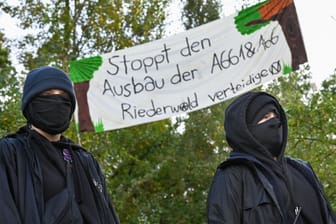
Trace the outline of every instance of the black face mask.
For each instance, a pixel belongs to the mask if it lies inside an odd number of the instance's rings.
[[[260,96],[253,101],[252,101],[247,110],[246,122],[251,133],[259,143],[266,147],[268,151],[270,151],[272,155],[276,157],[280,155],[282,149],[283,139],[283,129],[281,121],[279,117],[279,112],[275,102],[273,102],[273,99],[267,96]],[[273,112],[278,116],[259,124],[258,123],[268,112]]]
[[[278,157],[281,152],[281,148],[283,141],[283,130],[280,119],[276,117],[275,117],[263,123],[249,126],[249,129],[253,136],[257,139],[259,143],[266,147],[271,153],[273,156]]]
[[[33,99],[29,104],[24,112],[25,117],[27,118],[28,122],[46,132],[50,134],[57,134],[61,133],[66,130],[69,126],[72,114],[71,107],[71,103],[70,99],[60,95],[55,94],[55,95],[38,96]]]

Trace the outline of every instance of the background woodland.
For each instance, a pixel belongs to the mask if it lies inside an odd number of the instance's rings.
[[[206,200],[209,187],[217,165],[227,157],[229,150],[223,128],[225,107],[232,101],[227,101],[211,107],[176,118],[123,129],[99,133],[78,133],[73,122],[71,126],[64,134],[82,145],[98,159],[107,177],[108,187],[112,200],[122,223],[135,224],[147,224],[151,223],[172,224],[206,223]],[[0,136],[12,133],[25,124],[20,108],[22,85],[25,75],[30,69],[47,64],[60,67],[68,71],[70,61],[98,54],[102,54],[161,38],[166,36],[167,27],[172,26],[165,21],[169,13],[166,9],[171,2],[170,0],[62,0],[44,1],[20,0],[20,4],[12,5],[4,0],[0,0],[0,10],[18,19],[23,30],[28,31],[21,39],[9,40],[0,30]],[[335,114],[336,108],[336,71],[317,89],[312,82],[308,63],[303,68],[268,84],[261,88],[277,97],[286,111],[288,118],[289,132],[287,154],[310,162],[323,185],[328,198],[336,212],[336,128]],[[181,2],[180,16],[185,30],[198,26],[219,18],[223,7],[219,1],[186,0]],[[19,70],[12,54],[24,69]],[[239,1],[248,6],[249,1]]]

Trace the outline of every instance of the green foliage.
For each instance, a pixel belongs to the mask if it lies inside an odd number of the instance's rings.
[[[103,60],[101,56],[96,56],[92,57],[86,58],[79,60],[70,62],[70,68],[69,75],[73,83],[77,83],[91,80],[93,77],[93,73],[98,70],[101,65],[103,64]]]
[[[107,176],[107,180],[113,202],[123,223],[147,223],[146,220],[150,223],[160,223],[160,220],[169,219],[170,217],[168,206],[172,206],[171,194],[179,194],[182,189],[180,186],[180,179],[170,173],[171,169],[175,169],[174,173],[179,173],[176,169],[178,165],[183,167],[182,163],[176,164],[176,149],[177,136],[173,129],[170,120],[164,120],[164,121],[147,124],[129,128],[95,134],[93,133],[81,133],[81,141],[84,147],[88,148],[100,161]]]
[[[278,81],[269,86],[268,91],[277,96],[285,109],[287,114],[289,134],[287,148],[287,154],[310,162],[317,176],[324,187],[325,192],[332,205],[334,210],[336,210],[336,190],[334,186],[336,186],[336,165],[333,158],[335,154],[335,138],[336,134],[334,128],[336,124],[333,114],[336,109],[336,97],[335,93],[336,81],[336,74],[331,75],[329,80],[325,80],[322,85],[320,91],[316,91],[311,83],[311,79],[308,66],[305,69],[282,78]]]
[[[250,34],[263,27],[269,24],[269,21],[267,21],[253,25],[245,25],[252,21],[256,21],[261,19],[261,15],[259,9],[259,8],[262,3],[258,3],[260,4],[253,5],[253,6],[240,11],[239,12],[235,19],[236,26],[240,33],[245,34]]]
[[[17,127],[22,121],[23,124],[23,119],[21,114],[20,105],[21,94],[20,91],[20,80],[16,72],[11,63],[9,56],[10,50],[5,44],[6,41],[2,33],[0,33],[0,136],[8,134],[15,131]]]
[[[18,6],[11,6],[9,2],[1,1],[0,8],[12,16],[18,18],[23,29],[31,29],[35,30],[18,43],[22,62],[27,70],[47,64],[57,66],[67,70],[71,61],[84,57],[105,53],[143,43],[160,38],[163,32],[163,22],[165,18],[165,8],[170,0],[150,0],[146,1],[138,0],[133,1],[111,0],[92,1],[88,0],[80,1],[26,1],[22,0]],[[151,206],[157,201],[148,201],[149,195],[160,190],[156,188],[152,190],[148,187],[148,193],[139,194],[139,190],[146,192],[138,187],[140,183],[157,176],[160,170],[156,170],[160,163],[166,163],[159,157],[152,157],[157,154],[161,156],[170,151],[162,148],[168,146],[167,137],[170,133],[171,126],[169,122],[157,123],[134,128],[97,134],[89,133],[77,133],[74,122],[64,134],[79,142],[95,155],[106,173],[112,198],[123,223],[138,223],[145,218],[150,220],[157,219],[152,217]],[[20,110],[9,109],[7,113],[12,113]],[[152,136],[153,140],[147,140]],[[158,135],[153,134],[157,131]],[[157,217],[161,216],[158,212]]]
[[[113,131],[97,133],[77,133],[74,121],[64,134],[87,148],[99,161],[106,175],[109,192],[122,223],[179,223],[206,223],[206,201],[208,189],[217,165],[227,157],[228,149],[223,129],[224,111],[230,101],[222,103],[178,118],[174,122],[167,120]],[[0,1],[0,7],[13,16],[19,18],[23,28],[35,28],[38,32],[33,35],[27,35],[21,44],[19,49],[34,49],[34,51],[21,50],[22,61],[27,69],[46,64],[57,65],[67,70],[70,61],[135,45],[159,38],[163,32],[164,9],[168,2],[155,0],[145,1],[136,0],[132,1],[113,0],[83,1],[69,1],[23,1],[19,7],[10,7],[6,1]],[[310,161],[325,188],[326,194],[336,210],[336,166],[334,162],[335,142],[335,119],[333,115],[336,103],[336,73],[325,81],[319,91],[313,90],[310,83],[309,67],[282,77],[266,86],[266,90],[276,96],[284,107],[288,116],[289,134],[287,151],[289,155]],[[20,109],[20,81],[8,58],[9,49],[3,45],[2,35],[0,41],[0,89],[2,96],[6,96],[6,102],[0,100],[0,134],[12,132],[22,125],[23,121]],[[209,22],[219,17],[219,4],[215,1],[186,1],[184,12],[184,22],[187,29]]]
[[[202,0],[189,0],[185,1],[180,2],[184,2],[184,6],[182,14],[183,22],[184,26],[187,30],[209,22],[219,18],[220,11],[221,7],[220,1],[214,0],[210,0],[206,1]]]
[[[35,1],[21,0],[19,6],[13,6],[5,2],[0,6],[7,13],[20,20],[20,26],[24,29],[32,29],[35,31],[25,36],[23,40],[19,42],[19,49],[34,49],[21,52],[21,61],[25,66],[29,70],[38,66],[49,64],[55,65],[61,67],[67,71],[71,61],[84,57],[105,53],[143,43],[161,37],[163,31],[162,26],[165,16],[164,10],[169,0],[157,1],[159,0],[136,0],[132,1],[120,0],[105,0],[93,1],[89,0],[79,1],[78,0]]]

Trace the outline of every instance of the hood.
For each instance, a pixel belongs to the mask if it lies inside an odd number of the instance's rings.
[[[266,161],[274,163],[274,160],[272,155],[266,147],[261,144],[257,141],[249,130],[247,124],[247,110],[251,102],[257,97],[263,95],[268,96],[269,102],[275,105],[278,110],[281,123],[283,130],[283,140],[281,148],[281,152],[278,157],[278,161],[282,161],[284,157],[284,154],[287,141],[288,132],[287,125],[287,121],[285,113],[283,109],[276,98],[269,94],[264,92],[248,92],[240,96],[227,107],[225,114],[225,119],[224,126],[226,138],[228,143],[234,152],[248,154],[253,156],[261,161]]]

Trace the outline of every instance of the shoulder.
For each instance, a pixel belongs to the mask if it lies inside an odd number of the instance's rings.
[[[86,167],[86,169],[98,169],[99,171],[100,167],[99,164],[97,160],[93,155],[93,154],[81,146],[77,144],[72,144],[72,148],[73,152],[76,156],[81,162],[84,167]]]
[[[213,179],[213,185],[218,185],[216,184],[223,185],[221,184],[230,185],[236,185],[249,179],[253,179],[256,177],[257,173],[255,165],[250,161],[243,159],[235,159],[233,160],[227,160],[220,164],[217,169]]]
[[[21,135],[14,134],[3,137],[4,138],[0,139],[0,153],[16,152],[17,151],[24,148],[25,142],[25,137]]]
[[[75,154],[79,156],[82,160],[95,161],[96,161],[96,160],[91,152],[90,152],[83,147],[79,145],[72,145],[75,147],[72,147],[73,150]]]
[[[0,164],[4,164],[16,170],[16,166],[18,159],[25,159],[26,157],[25,148],[26,150],[25,139],[20,135],[8,135],[10,136],[3,137],[0,141]]]
[[[13,149],[18,148],[22,148],[26,143],[27,136],[26,127],[22,127],[16,132],[5,136],[0,139],[0,150]]]
[[[251,161],[247,159],[241,158],[237,158],[239,159],[230,159],[225,161],[218,166],[217,173],[225,175],[233,175],[235,176],[239,174],[256,174],[256,169],[257,169],[254,163]]]
[[[62,136],[61,139],[61,144],[64,144],[64,146],[71,148],[72,151],[77,155],[83,158],[89,158],[89,159],[93,158],[92,154],[88,151],[82,146],[78,144],[71,139],[64,136]]]
[[[309,162],[301,160],[302,159],[292,158],[288,158],[288,157],[286,158],[289,169],[293,169],[297,170],[300,174],[307,178],[310,182],[315,184],[320,185],[320,182],[314,170],[310,164]]]
[[[232,161],[228,160],[221,164],[217,169],[212,181],[208,194],[208,206],[212,206],[224,208],[227,204],[239,202],[243,196],[244,189],[256,189],[257,186],[261,186],[261,182],[259,180],[254,174],[256,172],[254,169],[253,164],[251,164],[247,161],[243,160],[236,160]]]
[[[296,158],[288,157],[286,157],[286,161],[289,166],[296,169],[303,171],[303,170],[307,171],[311,170],[312,172],[312,168],[309,162]]]
[[[286,159],[287,163],[292,164],[302,165],[305,166],[309,164],[308,162],[298,158],[288,157],[286,157]]]

